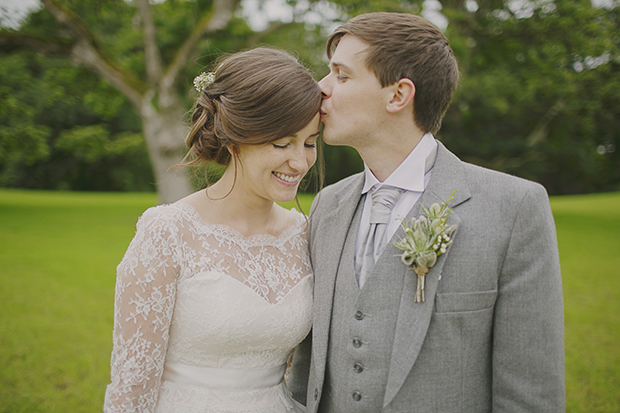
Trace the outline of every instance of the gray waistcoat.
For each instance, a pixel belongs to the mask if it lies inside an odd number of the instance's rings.
[[[325,381],[320,404],[319,412],[334,413],[368,412],[375,413],[382,410],[391,356],[396,323],[403,283],[403,274],[371,273],[362,290],[358,289],[353,262],[355,245],[363,201],[363,196],[347,235],[342,256],[349,258],[341,260],[336,279],[327,358]]]

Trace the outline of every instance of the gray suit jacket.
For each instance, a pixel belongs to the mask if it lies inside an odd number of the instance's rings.
[[[428,206],[445,201],[454,190],[459,190],[449,205],[453,208],[449,224],[458,225],[448,252],[442,255],[426,277],[426,303],[413,303],[417,280],[396,255],[399,251],[390,244],[383,253],[394,257],[380,268],[381,258],[370,275],[377,276],[386,271],[400,271],[406,273],[399,312],[395,314],[397,325],[383,406],[383,412],[511,412],[565,412],[563,321],[562,289],[555,228],[545,188],[538,184],[462,162],[439,142],[437,157],[429,184],[408,218],[421,216],[420,204]],[[335,282],[339,260],[354,258],[341,255],[347,231],[360,198],[364,175],[357,174],[324,189],[316,198],[310,226],[310,250],[315,276],[313,332],[296,350],[289,385],[295,398],[308,406],[308,412],[317,412],[324,381],[329,330]],[[399,240],[403,234],[400,228],[392,240]]]

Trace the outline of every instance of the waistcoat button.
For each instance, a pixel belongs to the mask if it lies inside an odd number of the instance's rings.
[[[360,401],[362,397],[361,393],[358,391],[357,391],[352,394],[353,400],[358,401]]]
[[[361,311],[357,311],[355,314],[355,318],[358,320],[362,320],[364,317],[365,316],[363,312]]]
[[[364,369],[363,365],[359,363],[355,363],[353,367],[355,372],[357,373],[361,373]]]
[[[353,339],[353,346],[356,348],[360,348],[362,345],[362,341],[358,338],[357,337]]]
[[[314,400],[316,401],[318,397],[318,388],[315,388],[314,396]]]

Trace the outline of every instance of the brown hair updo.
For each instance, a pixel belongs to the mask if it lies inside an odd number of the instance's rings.
[[[296,133],[307,125],[318,113],[321,103],[321,94],[318,84],[306,69],[294,57],[283,51],[261,47],[230,55],[220,63],[214,73],[214,82],[203,90],[198,97],[191,118],[191,127],[186,140],[187,145],[190,149],[190,157],[197,161],[214,161],[222,165],[228,165],[232,157],[227,147],[235,148],[241,145],[252,145],[268,143]]]

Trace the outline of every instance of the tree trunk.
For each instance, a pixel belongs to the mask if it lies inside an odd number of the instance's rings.
[[[192,190],[187,177],[186,168],[174,167],[180,163],[184,155],[185,139],[187,129],[183,122],[183,107],[177,99],[168,107],[157,110],[153,107],[151,99],[144,97],[140,110],[140,114],[146,142],[156,181],[160,203],[171,203],[189,194]],[[146,94],[153,96],[152,92]]]

